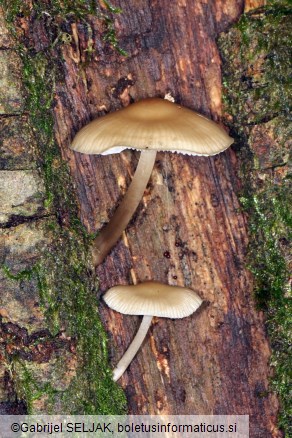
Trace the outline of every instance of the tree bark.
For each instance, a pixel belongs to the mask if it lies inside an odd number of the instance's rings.
[[[252,278],[246,267],[245,257],[248,243],[246,220],[237,198],[240,182],[237,176],[238,162],[233,148],[212,158],[182,156],[178,154],[159,153],[150,183],[138,210],[120,241],[97,270],[100,284],[99,296],[113,285],[154,280],[192,288],[204,299],[204,305],[193,315],[181,321],[155,318],[143,347],[120,381],[127,395],[129,414],[250,414],[251,437],[279,436],[275,426],[278,404],[276,397],[268,391],[270,372],[268,365],[270,350],[265,331],[263,315],[255,309]],[[90,120],[144,98],[171,93],[176,102],[202,113],[220,123],[221,118],[221,64],[216,42],[218,35],[238,19],[244,8],[243,1],[226,2],[222,0],[203,2],[161,0],[157,2],[118,0],[113,5],[122,9],[122,13],[115,16],[118,44],[129,53],[125,57],[101,39],[105,31],[102,20],[92,16],[87,21],[68,24],[66,30],[71,36],[71,42],[63,44],[60,53],[60,68],[64,78],[56,83],[54,114],[56,139],[65,161],[69,163],[80,205],[80,217],[89,232],[96,232],[108,221],[126,190],[137,164],[138,153],[130,151],[114,156],[87,156],[72,152],[69,147],[75,133]],[[124,316],[108,309],[100,299],[100,312],[111,342],[112,363],[114,367],[131,341],[140,323],[138,317]],[[45,28],[41,26],[33,28],[29,38],[37,51],[46,43]]]
[[[166,153],[159,154],[151,182],[136,215],[123,237],[97,271],[100,281],[100,294],[113,285],[151,280],[191,287],[204,299],[205,305],[193,316],[180,321],[155,319],[143,348],[121,380],[127,394],[129,412],[136,414],[250,414],[252,436],[271,436],[278,403],[272,394],[261,395],[268,389],[269,370],[267,365],[270,351],[265,334],[262,314],[255,310],[252,295],[252,279],[245,266],[245,255],[248,242],[245,218],[240,208],[236,194],[240,187],[236,174],[237,164],[235,153],[231,149],[214,158],[188,157]],[[128,186],[137,162],[137,153],[130,151],[111,157],[89,156],[72,153],[69,146],[75,132],[93,118],[149,96],[162,96],[170,92],[175,100],[220,122],[221,108],[221,82],[220,59],[216,45],[216,37],[240,16],[243,2],[150,2],[115,2],[123,11],[115,21],[119,45],[129,53],[126,57],[100,46],[100,25],[94,18],[88,23],[93,31],[93,59],[84,67],[85,53],[89,43],[83,24],[72,25],[75,45],[63,46],[65,82],[57,86],[55,113],[56,135],[65,160],[69,162],[76,183],[82,220],[90,232],[98,231],[112,214]],[[101,301],[100,310],[112,342],[112,364],[116,364],[133,337],[139,323],[137,318],[118,314],[108,309]]]

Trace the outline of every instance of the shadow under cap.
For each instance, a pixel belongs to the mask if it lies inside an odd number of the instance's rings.
[[[157,151],[163,151],[178,152],[191,155],[215,155],[227,149],[233,141],[222,128],[212,121],[193,111],[164,99],[156,98],[149,98],[133,104],[127,107],[92,121],[78,132],[73,141],[71,147],[75,151],[88,154],[97,154],[106,155],[120,152],[126,148],[141,150],[140,159],[130,186],[122,202],[107,225],[103,229],[94,241],[92,253],[94,266],[100,265],[118,240],[128,224],[142,198],[154,166]]]
[[[152,149],[150,150],[177,152],[194,155],[212,155],[220,153],[233,143],[233,139],[218,125],[200,114],[164,99],[156,98],[149,98],[130,105],[127,107],[92,121],[78,132],[72,143],[71,148],[76,151],[88,154],[100,154],[105,155],[119,152],[127,148],[139,150]]]
[[[108,290],[104,296],[104,300],[109,307],[121,313],[129,315],[144,315],[138,331],[128,349],[117,365],[113,372],[113,378],[115,382],[120,378],[135,356],[145,338],[152,321],[153,316],[172,318],[176,318],[180,319],[189,316],[197,310],[202,303],[202,299],[193,290],[183,287],[166,285],[158,282],[151,281],[135,285],[130,285],[126,286],[122,285],[116,286]]]
[[[104,296],[104,300],[109,307],[118,312],[129,315],[147,315],[170,318],[183,318],[189,316],[198,309],[202,302],[201,298],[191,289],[177,286],[172,286],[152,281],[149,281],[135,285],[121,285],[115,286],[108,290]]]

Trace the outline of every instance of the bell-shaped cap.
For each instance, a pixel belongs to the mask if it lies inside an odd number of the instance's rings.
[[[178,152],[191,155],[203,155],[207,156],[218,154],[227,148],[233,143],[233,139],[218,125],[200,114],[164,99],[156,98],[149,98],[132,104],[127,107],[94,120],[80,130],[74,138],[71,148],[76,151],[88,154],[108,154],[117,153],[127,148],[140,150],[151,149],[159,151],[165,151]]]
[[[115,286],[108,290],[104,296],[104,300],[109,307],[121,313],[131,315],[143,315],[173,318],[183,318],[189,316],[198,309],[203,300],[192,290],[184,287],[166,285],[158,282],[149,281],[135,285],[121,285]]]

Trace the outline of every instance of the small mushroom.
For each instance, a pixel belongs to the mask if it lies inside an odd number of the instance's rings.
[[[138,331],[128,349],[113,371],[113,378],[115,382],[120,378],[131,362],[139,349],[145,337],[150,326],[153,316],[172,318],[183,318],[189,316],[198,309],[202,302],[201,298],[191,289],[175,286],[170,286],[158,282],[150,281],[135,285],[125,286],[121,285],[113,287],[106,292],[104,299],[109,307],[121,313],[131,315],[144,315]]]
[[[104,155],[118,153],[127,148],[141,150],[139,162],[130,186],[122,202],[107,225],[101,231],[95,240],[93,246],[93,262],[95,266],[101,263],[122,234],[135,211],[142,197],[150,177],[155,161],[157,151],[179,152],[190,155],[203,155],[208,156],[218,154],[230,146],[233,141],[223,129],[212,121],[193,111],[164,99],[156,98],[149,98],[133,104],[127,107],[92,121],[78,132],[73,141],[71,147],[75,151],[88,154],[100,154]]]

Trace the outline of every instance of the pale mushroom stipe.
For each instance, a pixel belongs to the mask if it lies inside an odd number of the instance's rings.
[[[70,147],[75,151],[87,154],[98,154],[105,155],[118,153],[126,149],[136,149],[141,151],[140,159],[130,186],[123,200],[108,223],[101,231],[93,243],[93,262],[96,267],[101,263],[121,236],[141,200],[154,166],[157,151],[179,152],[184,154],[193,155],[209,156],[217,154],[225,150],[233,143],[233,139],[217,124],[201,115],[191,110],[161,98],[149,98],[132,104],[127,107],[94,120],[80,130],[75,137]]]
[[[113,372],[113,378],[115,382],[121,377],[135,356],[145,338],[152,321],[153,316],[168,318],[183,318],[189,316],[199,308],[202,302],[201,298],[193,290],[183,287],[166,285],[158,282],[150,281],[138,285],[116,286],[108,290],[104,296],[104,300],[109,307],[118,312],[129,315],[144,315],[140,327],[128,349],[117,365]]]

